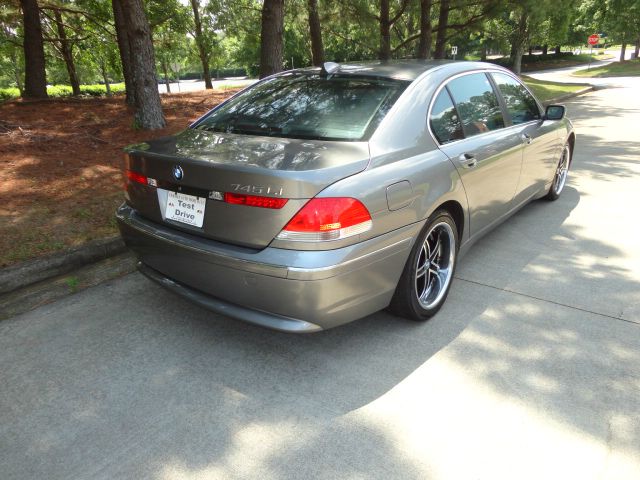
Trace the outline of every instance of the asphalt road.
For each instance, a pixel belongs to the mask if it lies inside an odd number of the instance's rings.
[[[0,323],[0,477],[4,479],[316,479],[594,479],[637,480],[640,466],[640,253],[638,244],[640,85],[637,80],[626,87],[600,90],[568,103],[579,137],[571,179],[559,202],[533,202],[477,244],[461,262],[448,302],[435,319],[419,325],[381,313],[331,331],[301,337],[276,333],[211,314],[171,295],[135,273]]]

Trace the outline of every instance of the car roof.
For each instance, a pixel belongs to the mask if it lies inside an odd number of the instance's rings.
[[[400,80],[414,81],[424,73],[439,67],[447,66],[453,70],[460,71],[472,70],[482,68],[499,68],[497,65],[480,62],[457,61],[449,60],[416,60],[409,59],[405,60],[372,61],[360,62],[352,62],[338,63],[339,69],[332,74],[367,76],[388,78]],[[308,72],[318,73],[322,70],[319,66],[295,70],[299,72]]]

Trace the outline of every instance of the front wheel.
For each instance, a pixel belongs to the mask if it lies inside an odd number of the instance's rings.
[[[456,265],[459,244],[456,224],[450,214],[445,211],[438,211],[429,220],[419,236],[406,264],[390,306],[391,311],[401,316],[418,321],[423,321],[435,315],[444,303],[450,288]]]
[[[571,156],[571,150],[569,145],[565,144],[557,167],[551,187],[545,198],[551,201],[557,200],[560,196],[565,186],[567,179]]]

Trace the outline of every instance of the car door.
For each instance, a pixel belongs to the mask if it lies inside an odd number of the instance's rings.
[[[519,80],[508,74],[494,71],[491,75],[504,101],[508,116],[507,121],[512,123],[512,129],[518,133],[525,142],[522,171],[514,200],[516,205],[524,202],[543,190],[553,177],[561,145],[558,130],[552,121],[543,121],[543,116],[539,105],[533,96]]]
[[[519,133],[506,128],[502,109],[492,85],[485,72],[474,72],[453,78],[440,89],[431,107],[429,121],[431,130],[443,151],[453,163],[460,174],[467,196],[469,208],[471,234],[480,233],[501,218],[510,210],[519,179],[522,164],[523,140]]]

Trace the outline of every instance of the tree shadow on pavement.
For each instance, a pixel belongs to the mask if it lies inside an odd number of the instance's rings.
[[[638,377],[628,374],[639,361],[636,325],[609,325],[611,319],[573,309],[517,293],[521,277],[530,286],[564,280],[536,266],[536,259],[559,250],[565,267],[574,270],[573,281],[588,281],[593,271],[583,267],[579,259],[583,249],[619,254],[610,244],[580,237],[580,231],[564,224],[581,197],[570,187],[556,203],[534,202],[478,243],[462,261],[447,304],[435,318],[419,325],[382,312],[336,329],[307,336],[286,335],[217,316],[173,296],[137,274],[79,294],[0,325],[0,349],[3,353],[2,391],[0,395],[0,463],[7,478],[354,478],[430,478],[442,459],[436,447],[465,410],[487,416],[472,398],[456,398],[460,408],[432,408],[448,375],[468,377],[469,384],[490,392],[501,402],[521,404],[589,437],[602,438],[611,418],[628,427],[618,440],[624,448],[637,448],[640,431],[624,422],[637,416]],[[623,268],[605,272],[617,279],[618,294],[623,296],[640,287]],[[482,438],[487,432],[464,429],[456,433],[477,441],[476,450],[484,452],[492,442]],[[418,445],[403,436],[412,422],[419,426]],[[429,376],[434,365],[448,365],[443,378]],[[501,259],[504,269],[490,269],[491,262]],[[409,388],[410,395],[394,394],[401,388]]]

